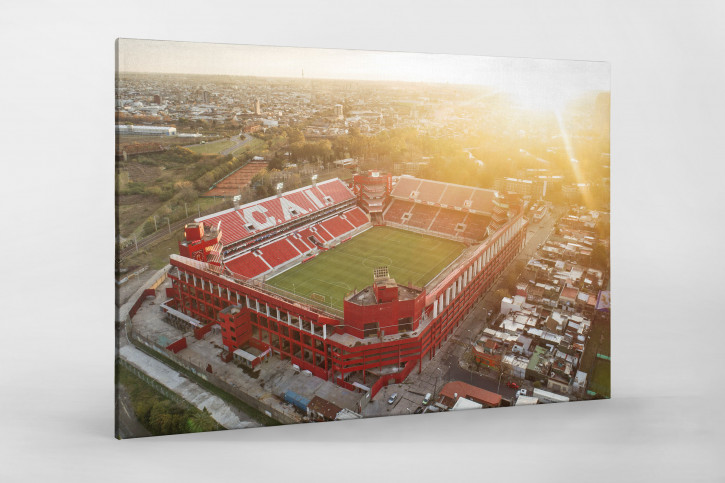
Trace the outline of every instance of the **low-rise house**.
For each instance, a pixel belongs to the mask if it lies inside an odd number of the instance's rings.
[[[476,362],[493,369],[498,369],[501,365],[501,359],[504,352],[504,348],[502,344],[491,338],[489,338],[481,344],[480,343],[473,346],[473,355]]]
[[[308,415],[312,420],[319,421],[333,421],[342,410],[343,409],[329,401],[318,396],[314,396],[307,406],[307,411]]]
[[[530,381],[546,383],[549,375],[551,364],[551,359],[546,348],[538,345],[534,350],[527,366],[525,375],[525,379]]]
[[[459,398],[465,398],[480,404],[484,407],[497,407],[501,405],[502,396],[495,393],[466,383],[461,381],[453,381],[444,385],[440,392],[440,403],[449,408],[453,408]]]
[[[522,379],[526,379],[526,371],[528,367],[530,359],[521,355],[507,354],[502,357],[502,362],[504,369],[508,371],[511,376]]]

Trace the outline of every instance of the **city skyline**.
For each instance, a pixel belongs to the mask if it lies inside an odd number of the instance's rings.
[[[567,103],[588,92],[610,91],[610,65],[604,62],[492,57],[461,55],[349,50],[200,43],[127,39],[118,39],[118,73],[141,73],[298,78],[310,79],[403,82],[443,84],[472,85],[487,87],[509,94],[523,106],[534,110],[559,111]]]

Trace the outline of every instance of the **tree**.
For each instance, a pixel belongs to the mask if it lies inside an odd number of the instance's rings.
[[[142,231],[142,236],[146,236],[154,232],[156,228],[154,223],[153,220],[147,220],[143,226]]]
[[[172,402],[168,400],[156,402],[150,412],[149,419],[149,424],[153,432],[160,434],[172,434],[174,427],[174,421],[172,411]]]
[[[209,411],[205,407],[201,412],[197,412],[187,420],[187,427],[190,432],[204,432],[213,431],[218,429],[218,423],[214,420]]]

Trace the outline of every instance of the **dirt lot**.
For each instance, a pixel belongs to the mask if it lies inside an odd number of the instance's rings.
[[[264,161],[252,161],[232,174],[227,178],[217,184],[215,188],[207,192],[204,196],[233,196],[237,194],[241,188],[246,187],[250,182],[255,174],[267,167],[268,163]]]

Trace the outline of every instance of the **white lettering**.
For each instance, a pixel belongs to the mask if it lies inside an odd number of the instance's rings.
[[[324,204],[317,198],[311,190],[307,190],[303,193],[319,208],[323,208]]]
[[[275,219],[264,215],[267,211],[262,205],[257,205],[243,210],[244,215],[243,216],[246,222],[254,225],[258,229],[265,229],[276,225]],[[262,214],[266,221],[263,223],[259,222],[252,214],[256,212]]]
[[[291,210],[296,210],[298,215],[305,214],[308,212],[290,201],[283,197],[279,199],[284,216],[285,221],[289,221],[294,215],[292,215]]]

